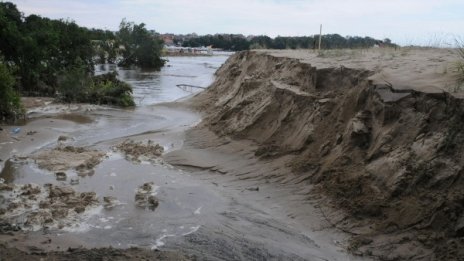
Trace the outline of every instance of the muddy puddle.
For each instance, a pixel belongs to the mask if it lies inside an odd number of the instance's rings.
[[[226,60],[226,56],[214,57],[174,57],[161,72],[150,72],[119,69],[106,64],[97,68],[97,72],[118,70],[120,77],[134,86],[134,95],[139,106],[128,110],[97,106],[84,106],[50,105],[32,111],[34,120],[27,123],[13,139],[0,145],[1,156],[5,159],[0,177],[5,184],[17,184],[12,190],[6,189],[0,191],[0,208],[7,208],[12,204],[11,193],[18,195],[14,205],[16,215],[6,215],[2,217],[30,232],[30,237],[49,237],[59,241],[71,241],[86,247],[112,247],[126,248],[136,246],[152,249],[163,249],[186,252],[206,260],[351,260],[339,246],[327,249],[297,228],[269,212],[269,206],[253,203],[250,197],[243,197],[235,192],[227,192],[216,183],[197,177],[194,173],[169,165],[158,155],[180,149],[184,142],[185,131],[201,121],[200,115],[187,109],[164,104],[192,94],[175,87],[178,83],[206,86],[212,82],[214,71]],[[63,151],[70,154],[63,158],[68,164],[54,168],[42,162],[44,152],[51,161],[62,157]],[[36,217],[43,208],[50,212],[43,218],[29,219],[37,221],[40,226],[28,226],[28,217]],[[139,148],[133,144],[154,145],[153,149],[142,150],[142,154],[126,155]],[[33,184],[35,195],[24,192],[24,184]],[[85,163],[89,156],[99,159],[91,164]],[[85,161],[74,164],[70,163],[80,159]]]
[[[48,183],[57,186],[68,186],[77,191],[94,191],[99,201],[95,208],[87,210],[85,215],[59,230],[50,230],[49,233],[61,233],[65,231],[71,232],[88,246],[106,246],[110,245],[121,247],[141,246],[155,248],[163,246],[166,237],[181,237],[197,231],[204,222],[215,212],[221,209],[225,204],[225,200],[216,192],[195,181],[189,174],[162,163],[155,164],[147,162],[137,163],[127,160],[122,153],[109,151],[107,157],[94,170],[92,174],[83,176],[73,171],[66,171],[66,180],[58,180],[54,173],[40,168],[33,162],[7,163],[1,176],[7,181],[17,184],[27,184],[32,183],[41,186]],[[147,183],[151,183],[153,188],[149,191],[159,202],[155,209],[138,205],[135,197],[140,187]],[[72,184],[77,179],[79,184]]]

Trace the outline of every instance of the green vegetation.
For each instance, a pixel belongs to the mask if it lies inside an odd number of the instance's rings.
[[[63,73],[59,80],[59,86],[58,99],[65,102],[87,102],[97,104],[104,104],[124,107],[135,106],[132,96],[132,89],[130,85],[117,79],[117,73],[111,73],[95,76],[91,76],[81,67],[76,67],[64,73]]]
[[[162,41],[146,29],[144,24],[138,25],[122,20],[119,32],[115,33],[107,30],[89,29],[78,26],[75,22],[66,20],[55,20],[34,15],[24,16],[12,2],[0,2],[0,54],[3,58],[0,62],[1,74],[1,120],[14,117],[18,114],[20,106],[19,95],[30,96],[48,96],[57,97],[64,101],[75,102],[86,102],[124,106],[134,106],[131,94],[132,90],[130,86],[119,81],[114,74],[96,77],[92,76],[94,71],[94,63],[115,63],[120,56],[122,59],[121,66],[136,66],[152,69],[159,69],[164,65],[164,61],[160,57],[162,46]]]
[[[297,37],[285,37],[279,36],[275,38],[271,38],[267,36],[260,36],[246,37],[242,35],[226,34],[218,34],[214,35],[209,35],[194,37],[187,40],[181,44],[185,47],[190,47],[209,46],[211,45],[215,48],[220,48],[226,50],[238,51],[252,49],[308,49],[316,48],[318,41],[318,35]],[[379,40],[369,37],[350,37],[352,36],[343,37],[337,34],[328,34],[322,36],[321,48],[326,49],[351,48],[368,48],[377,44],[392,47],[397,46],[390,41],[390,39]],[[175,42],[179,42],[181,39],[174,39]]]
[[[224,34],[218,34],[216,35],[208,35],[196,37],[183,42],[181,46],[188,47],[193,47],[208,46],[212,45],[215,48],[220,48],[225,50],[238,51],[245,50],[249,49],[250,44],[248,40],[242,35]]]
[[[4,121],[12,119],[15,120],[19,117],[24,114],[23,108],[20,102],[20,98],[18,94],[14,89],[15,80],[13,76],[5,65],[0,62],[0,94],[1,92],[0,99],[0,121]]]
[[[156,69],[160,69],[166,61],[160,58],[163,44],[162,40],[150,34],[143,23],[138,25],[131,22],[127,22],[123,20],[120,25],[120,29],[117,35],[120,44],[124,46],[122,53],[123,60],[118,65],[125,66],[135,65],[143,68]]]

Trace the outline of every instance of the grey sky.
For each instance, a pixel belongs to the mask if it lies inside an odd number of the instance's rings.
[[[462,38],[464,34],[464,0],[387,0],[380,1],[372,0],[317,0],[235,0],[231,1],[215,0],[194,1],[190,0],[85,0],[80,1],[66,0],[12,0],[26,15],[33,13],[52,18],[69,18],[84,26],[116,30],[122,18],[139,23],[144,22],[148,29],[154,29],[159,32],[211,34],[218,33],[237,33],[258,35],[265,34],[270,36],[311,35],[318,33],[319,24],[323,23],[323,33],[338,33],[344,36],[348,35],[371,36],[377,38],[389,38],[401,44],[428,44],[433,45],[451,43],[457,38]]]

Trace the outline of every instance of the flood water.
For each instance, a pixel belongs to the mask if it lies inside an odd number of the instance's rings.
[[[127,69],[119,68],[113,64],[104,64],[95,66],[95,71],[97,75],[103,73],[114,71],[118,72],[120,79],[125,81],[132,85],[134,89],[133,94],[135,101],[138,106],[150,105],[162,102],[169,102],[184,97],[191,92],[183,90],[175,86],[181,84],[186,84],[195,86],[206,87],[214,80],[214,73],[225,61],[229,54],[225,53],[222,55],[190,57],[169,57],[165,59],[169,60],[160,72],[146,71],[139,69]],[[196,93],[202,89],[195,88],[191,90]]]
[[[96,74],[112,71],[117,71],[120,79],[131,84],[135,101],[137,105],[134,109],[122,109],[98,106],[90,109],[69,113],[63,108],[51,106],[33,111],[33,117],[40,119],[46,116],[52,119],[62,119],[72,121],[78,124],[79,128],[59,128],[61,133],[74,139],[69,145],[88,147],[108,152],[108,157],[96,167],[93,175],[80,178],[79,184],[73,186],[76,191],[95,191],[99,198],[110,196],[116,197],[120,204],[110,210],[97,208],[83,218],[82,223],[67,227],[62,232],[74,233],[77,237],[90,246],[109,246],[123,247],[140,246],[155,248],[164,245],[165,238],[187,235],[196,231],[205,220],[201,217],[213,209],[220,209],[220,204],[213,199],[219,198],[214,191],[209,191],[197,184],[189,175],[166,164],[134,163],[125,159],[123,155],[113,150],[113,146],[127,139],[142,141],[150,139],[163,146],[166,151],[181,148],[183,140],[183,131],[200,121],[200,115],[189,110],[160,106],[158,104],[177,100],[202,90],[194,88],[188,91],[180,89],[175,85],[184,84],[206,87],[214,80],[214,73],[228,57],[225,55],[199,57],[169,57],[166,66],[160,71],[143,71],[139,69],[124,69],[108,64],[96,66]],[[69,185],[69,180],[78,174],[71,171],[67,171],[68,181],[57,181],[53,173],[39,169],[33,162],[12,163],[8,161],[1,175],[6,182],[21,184],[31,183],[40,184],[48,183]],[[160,202],[159,207],[154,211],[137,207],[133,204],[136,189],[146,182],[154,182],[156,195]],[[38,150],[56,147],[56,142],[54,141]]]
[[[171,57],[164,68],[157,72],[121,69],[111,65],[100,65],[96,67],[97,74],[114,70],[118,72],[120,78],[133,86],[137,107],[133,109],[122,109],[100,106],[51,106],[33,111],[32,117],[36,119],[23,128],[30,127],[45,128],[57,134],[72,137],[69,145],[80,146],[107,152],[107,157],[96,167],[93,174],[79,178],[79,184],[72,187],[79,192],[94,191],[100,199],[109,196],[115,197],[119,202],[113,209],[106,209],[100,206],[85,212],[80,221],[61,229],[50,229],[42,233],[62,237],[71,237],[87,247],[100,247],[109,246],[125,248],[135,246],[157,249],[179,250],[197,255],[201,260],[351,260],[337,248],[326,249],[304,232],[290,225],[271,213],[269,209],[231,192],[226,193],[213,182],[205,182],[191,173],[162,162],[156,163],[143,162],[137,163],[126,160],[124,156],[111,148],[127,139],[138,141],[152,140],[164,147],[166,152],[182,148],[184,140],[184,131],[201,121],[200,115],[187,109],[179,108],[165,103],[186,97],[193,94],[177,87],[178,83],[206,87],[214,80],[214,73],[229,56],[224,55],[207,57]],[[53,173],[40,169],[31,160],[8,161],[0,176],[10,183],[24,184],[28,183],[69,185],[69,180],[79,175],[72,171],[67,171],[68,181],[57,181]],[[134,199],[137,188],[146,182],[154,182],[156,196],[159,200],[159,206],[154,210],[136,207]],[[36,153],[57,146],[56,137],[37,148]],[[52,126],[56,120],[70,121],[67,126]],[[192,89],[196,93],[202,89]]]

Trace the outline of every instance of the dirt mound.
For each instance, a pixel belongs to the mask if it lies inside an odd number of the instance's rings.
[[[342,67],[317,69],[308,63],[293,59],[252,52],[241,52],[232,56],[217,72],[217,78],[210,88],[193,98],[192,104],[207,114],[202,124],[218,134],[253,140],[260,146],[254,155],[265,158],[288,157],[287,166],[293,169],[293,177],[285,177],[285,182],[302,184],[310,183],[319,185],[314,193],[322,192],[330,196],[333,205],[346,211],[347,215],[342,220],[332,221],[333,225],[354,235],[350,249],[356,253],[376,256],[385,259],[432,258],[459,259],[464,248],[464,126],[464,101],[446,93],[426,93],[410,90],[397,90],[393,86],[373,81],[369,78],[373,73],[369,70],[353,69]]]
[[[121,151],[125,154],[127,159],[131,161],[140,163],[141,161],[145,160],[157,163],[160,159],[158,158],[163,154],[164,148],[158,144],[155,144],[152,140],[148,140],[146,144],[142,142],[138,142],[131,140],[127,140],[114,147],[115,150]]]

